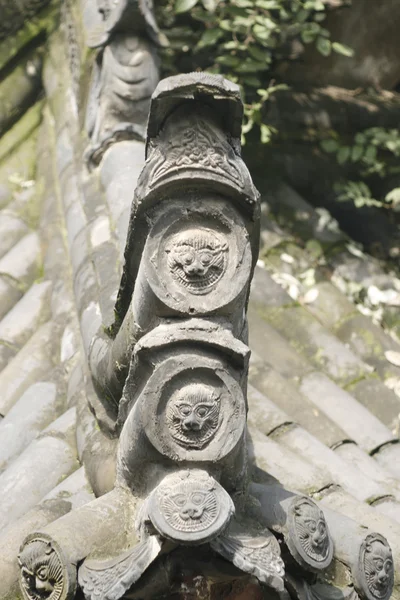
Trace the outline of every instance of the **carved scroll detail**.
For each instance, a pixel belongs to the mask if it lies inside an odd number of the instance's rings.
[[[211,542],[212,548],[227,559],[233,562],[234,565],[243,571],[254,575],[261,581],[273,587],[278,591],[284,591],[284,585],[283,578],[285,574],[284,563],[280,556],[279,544],[274,536],[269,530],[265,529],[259,531],[255,530],[249,530],[244,526],[234,522],[227,531]]]
[[[142,541],[133,548],[113,559],[100,561],[102,560],[87,559],[79,569],[79,583],[83,590],[86,598],[89,600],[119,600],[123,595],[140,577],[143,573],[159,554],[162,546],[160,540],[155,536],[150,536]]]

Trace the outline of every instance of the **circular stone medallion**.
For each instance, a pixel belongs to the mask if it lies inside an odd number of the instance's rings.
[[[248,234],[242,219],[229,203],[214,198],[195,203],[187,200],[183,203],[179,201],[172,203],[160,213],[149,233],[144,252],[143,260],[147,279],[154,293],[168,309],[192,315],[209,313],[229,304],[237,298],[249,282],[251,267],[251,252]]]
[[[152,493],[149,499],[148,510],[149,517],[157,531],[163,536],[182,544],[191,545],[203,544],[217,536],[228,524],[234,512],[233,502],[225,490],[210,476],[205,471],[197,470],[182,471],[166,476],[156,489]]]
[[[184,359],[170,358],[158,367],[149,380],[140,400],[143,429],[151,443],[159,452],[175,461],[213,461],[220,460],[229,454],[240,442],[244,433],[246,418],[245,402],[241,388],[234,378],[225,370],[219,362],[197,356],[185,355]]]
[[[310,498],[304,497],[296,497],[293,501],[289,508],[288,515],[288,529],[287,544],[292,555],[304,568],[318,571],[327,568],[331,563],[333,556],[333,544],[323,512]]]
[[[69,600],[75,597],[76,583],[76,569],[65,561],[59,548],[50,537],[43,533],[29,535],[22,546],[18,558],[20,569],[19,582],[22,593],[25,600]]]
[[[361,596],[365,596],[368,600],[389,600],[393,591],[394,579],[394,566],[392,552],[387,540],[381,535],[376,532],[367,536],[361,546],[356,578]]]

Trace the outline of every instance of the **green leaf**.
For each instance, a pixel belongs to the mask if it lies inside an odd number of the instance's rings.
[[[320,142],[321,147],[324,151],[328,153],[332,153],[337,151],[339,147],[339,145],[337,141],[333,139],[325,139]]]
[[[370,163],[375,161],[377,156],[377,150],[375,146],[371,145],[367,147],[364,157],[366,161]]]
[[[331,52],[331,41],[326,38],[321,36],[317,38],[316,46],[318,51],[324,56],[329,56]]]
[[[215,12],[215,10],[219,2],[219,0],[202,0],[202,3],[206,11],[207,10],[209,12]]]
[[[336,53],[349,57],[353,57],[354,55],[354,50],[348,46],[340,43],[338,42],[333,42],[332,44],[332,48]]]
[[[254,75],[247,75],[242,77],[242,83],[251,87],[259,88],[257,87],[259,87],[261,83],[259,78]]]
[[[270,142],[274,130],[266,125],[267,124],[262,123],[260,127],[261,135],[261,143],[266,144]]]
[[[269,53],[264,49],[254,45],[250,45],[247,50],[250,55],[255,59],[259,61],[267,61],[269,58]]]
[[[203,47],[215,44],[223,35],[223,32],[219,28],[217,29],[207,29],[203,34],[198,44],[198,47]]]
[[[240,63],[241,62],[239,58],[235,56],[228,55],[216,57],[215,61],[219,64],[224,66],[233,67],[237,67]]]
[[[190,11],[198,2],[198,0],[176,0],[175,6],[174,9],[175,13],[178,14]]]
[[[339,150],[337,154],[337,160],[339,164],[344,164],[349,159],[351,150],[349,146],[344,146],[339,149]]]
[[[364,146],[356,144],[357,145],[353,146],[351,153],[351,160],[354,162],[356,162],[360,160],[364,153]]]
[[[385,200],[387,202],[392,203],[392,205],[400,205],[400,188],[394,188],[386,195]]]

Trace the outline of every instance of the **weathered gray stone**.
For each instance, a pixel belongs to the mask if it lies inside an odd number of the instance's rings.
[[[24,0],[16,5],[10,4],[7,1],[3,0],[1,1],[0,10],[2,11],[3,19],[0,31],[0,39],[6,38],[16,32],[18,29],[22,27],[26,20],[30,18],[38,12],[42,8],[48,4],[49,0]]]
[[[92,86],[88,101],[86,125],[91,141],[91,146],[88,152],[88,160],[95,164],[99,163],[107,147],[120,140],[134,139],[138,140],[144,139],[151,94],[158,82],[158,62],[154,47],[146,39],[125,31],[121,33],[114,34],[105,48],[98,56],[93,75]]]
[[[0,214],[0,258],[13,247],[28,231],[26,224],[17,216],[3,209]]]
[[[70,511],[78,508],[90,502],[94,499],[82,467],[68,477],[57,486],[35,506],[16,521],[4,529],[0,535],[0,597],[4,600],[14,600],[19,597],[18,580],[19,569],[16,557],[23,541],[30,531],[44,527]]]
[[[319,501],[324,510],[327,508],[344,515],[356,522],[367,527],[372,531],[376,531],[386,537],[392,549],[393,555],[396,594],[398,597],[400,578],[399,580],[400,554],[399,539],[400,529],[400,525],[391,519],[380,513],[374,508],[355,500],[341,490],[331,488]]]
[[[311,288],[316,290],[315,299],[311,302],[307,303],[307,310],[311,312],[325,327],[332,329],[345,318],[355,313],[357,309],[351,301],[337,288],[330,281],[321,281]]]
[[[394,433],[399,432],[400,410],[400,398],[395,392],[387,387],[381,380],[376,377],[368,377],[351,385],[346,388],[358,401],[374,415],[389,429]]]
[[[144,164],[145,156],[145,147],[144,143],[136,141],[124,141],[115,146],[111,146],[106,152],[99,168],[101,180],[105,190],[108,206],[114,223],[117,227],[116,231],[119,242],[121,255],[123,255],[128,229],[129,221],[125,218],[120,221],[120,216],[128,211],[129,216],[132,199],[133,191]]]
[[[328,473],[311,464],[305,459],[263,434],[257,429],[249,427],[249,434],[248,444],[249,458],[252,464],[282,483],[285,487],[310,495],[330,485],[331,481]],[[259,478],[259,475],[255,472],[252,477],[256,482]]]
[[[291,230],[296,236],[301,236],[304,240],[308,241],[313,238],[327,245],[336,244],[340,241],[345,239],[345,235],[339,230],[338,225],[329,215],[324,215],[321,210],[316,209],[311,205],[291,187],[282,181],[276,182],[271,182],[270,179],[266,180],[263,178],[256,178],[256,184],[259,186],[262,197],[271,207],[274,212],[283,220],[285,228]]]
[[[347,463],[351,463],[353,465],[359,470],[363,472],[366,477],[382,486],[381,489],[382,492],[386,486],[390,488],[389,494],[393,494],[397,500],[400,500],[400,483],[394,476],[394,475],[376,461],[374,457],[367,455],[360,447],[353,443],[345,443],[334,448],[334,452],[342,457]]]
[[[326,329],[302,307],[291,307],[282,309],[264,309],[261,316],[268,320],[290,343],[300,354],[305,357],[317,368],[325,372],[341,385],[345,385],[370,372],[371,368],[360,360],[349,348],[337,339],[331,332]]]
[[[394,376],[400,376],[400,368],[390,363],[385,356],[385,351],[392,351],[400,353],[400,345],[379,327],[372,322],[369,318],[364,315],[359,314],[347,319],[336,329],[336,333],[340,339],[364,360],[374,367],[380,376],[384,379]]]
[[[251,288],[250,303],[255,307],[261,311],[263,307],[277,307],[288,306],[294,304],[293,300],[279,284],[275,282],[266,270],[258,266],[255,267]]]
[[[0,263],[0,273],[9,276],[18,281],[23,285],[27,285],[32,282],[37,273],[40,254],[40,247],[39,238],[37,233],[30,233],[19,241],[6,255],[1,258]]]
[[[17,66],[0,82],[0,133],[3,133],[12,126],[15,122],[35,101],[41,86],[42,53],[37,48],[29,53],[29,57],[24,56]]]
[[[52,421],[59,415],[63,408],[63,399],[58,397],[56,384],[47,382],[36,383],[29,387],[5,417],[0,424],[0,436],[1,440],[0,457],[0,471],[4,469],[7,464],[13,457],[17,455]]]
[[[259,356],[262,356],[264,361],[268,363],[279,373],[284,377],[290,380],[297,380],[307,373],[313,370],[312,366],[305,360],[275,328],[264,320],[253,308],[250,303],[248,312],[248,316],[250,340],[250,345]]]
[[[29,560],[29,545],[33,543],[37,548],[38,553],[42,552],[43,560],[45,564],[49,562],[49,555],[46,551],[49,542],[56,555],[58,564],[62,568],[57,570],[59,586],[61,581],[67,598],[74,597],[76,589],[76,565],[90,553],[103,546],[108,540],[110,548],[125,548],[129,545],[137,543],[137,537],[134,532],[133,518],[134,503],[130,501],[130,495],[124,490],[119,489],[111,492],[91,502],[72,511],[43,528],[30,534],[23,543],[21,550],[20,559],[23,565]],[[24,575],[20,572],[20,578]]]
[[[34,280],[38,273],[40,257],[40,248],[38,234],[32,233],[23,238],[6,254],[0,260],[0,318],[2,318],[22,295],[25,290]]]
[[[76,454],[66,441],[57,437],[48,435],[32,442],[26,449],[8,468],[0,477],[0,484],[2,491],[2,496],[0,500],[0,530],[21,516],[38,502],[66,477],[78,468]]]
[[[306,396],[302,395],[297,386],[292,382],[285,378],[268,364],[261,359],[253,350],[250,361],[249,378],[252,385],[268,397],[288,415],[292,421],[298,423],[306,430],[327,446],[332,447],[346,439],[348,437],[342,429],[315,406]]]
[[[28,340],[43,322],[45,322],[50,316],[49,303],[51,291],[51,283],[47,281],[39,284],[34,284],[26,293],[22,298],[7,314],[0,323],[0,370],[4,368],[8,362]]]
[[[374,455],[375,460],[390,473],[400,480],[400,445],[397,441],[392,444],[386,444],[381,447]]]
[[[366,452],[371,453],[380,446],[396,438],[378,419],[359,403],[347,392],[340,388],[323,374],[313,373],[303,378],[299,389],[322,411],[345,431],[349,439],[357,442]]]
[[[271,437],[295,453],[326,472],[330,476],[332,484],[338,484],[345,490],[359,500],[366,502],[370,501],[378,497],[391,496],[394,492],[388,485],[377,482],[371,479],[365,475],[354,466],[347,464],[337,455],[323,444],[319,442],[305,431],[297,427],[287,429],[277,430]],[[396,508],[397,512],[397,520],[400,520],[400,503],[398,503]]]
[[[256,428],[292,451],[296,454],[329,474],[332,484],[338,484],[361,501],[370,501],[380,497],[396,494],[396,490],[388,486],[381,474],[377,482],[371,476],[371,471],[366,474],[356,468],[356,464],[350,465],[341,460],[328,448],[303,429],[293,423],[287,415],[276,407],[270,400],[249,386],[248,392],[249,412],[249,424],[252,428]],[[374,460],[364,454],[365,458],[374,464]],[[400,517],[400,503],[397,508]]]
[[[16,355],[0,375],[0,387],[2,390],[0,401],[0,414],[5,415],[14,405],[27,388],[33,383],[47,377],[49,372],[52,370],[57,340],[55,336],[56,330],[55,325],[51,322],[41,326],[38,330],[30,339],[20,352]]]

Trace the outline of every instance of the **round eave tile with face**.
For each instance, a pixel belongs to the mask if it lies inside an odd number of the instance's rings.
[[[289,549],[292,555],[299,564],[308,570],[315,571],[320,571],[327,568],[330,564],[333,558],[333,542],[322,510],[310,499],[306,497],[296,497],[290,505],[288,513],[288,534],[286,540]]]
[[[387,540],[381,535],[376,532],[367,536],[361,546],[360,550],[359,559],[355,575],[355,582],[360,595],[368,600],[389,600],[393,591],[394,579],[394,566],[392,552]]]
[[[25,600],[71,600],[75,597],[76,585],[76,570],[66,562],[59,547],[45,534],[32,534],[26,539],[21,548],[18,560],[20,568],[19,584]]]
[[[173,358],[168,359],[159,366],[149,380],[140,399],[142,424],[145,434],[155,448],[163,455],[175,461],[215,461],[223,459],[241,442],[244,434],[246,419],[246,408],[242,391],[237,381],[218,362],[196,356],[185,355],[185,360]]]
[[[191,315],[209,314],[218,311],[234,302],[240,295],[249,282],[252,258],[248,235],[243,221],[238,213],[228,202],[207,196],[200,202],[186,200],[171,202],[171,206],[160,214],[150,232],[143,255],[146,277],[153,292],[165,306],[174,311]]]
[[[164,537],[185,545],[197,545],[205,543],[214,538],[227,527],[234,512],[234,505],[229,495],[213,478],[204,471],[195,469],[188,471],[181,471],[166,476],[159,485],[152,493],[148,502],[148,515],[158,533]]]

